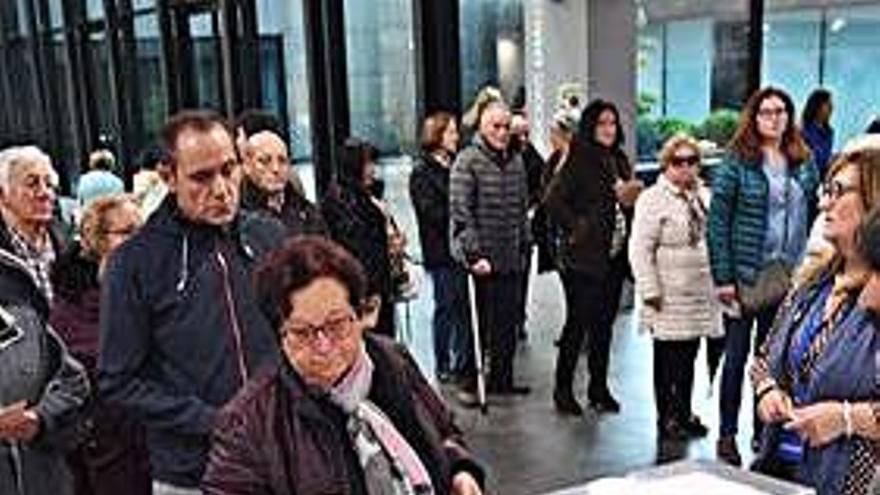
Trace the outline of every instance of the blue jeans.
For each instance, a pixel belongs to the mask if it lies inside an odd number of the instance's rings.
[[[435,362],[436,373],[449,373],[462,374],[469,361],[471,330],[468,295],[467,272],[458,266],[432,269],[431,274],[434,284],[434,298],[435,306],[432,325]]]
[[[757,329],[755,335],[755,351],[763,345],[779,306],[777,305],[754,314],[745,314],[740,318],[733,318],[725,317],[724,322],[726,335],[725,346],[725,354],[722,375],[720,395],[720,416],[721,420],[720,437],[735,436],[738,430],[738,420],[741,402],[745,367],[750,351],[753,324],[757,323]],[[756,431],[760,429],[759,422],[755,418],[754,427]]]

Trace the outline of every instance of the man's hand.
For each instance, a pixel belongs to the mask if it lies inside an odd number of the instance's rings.
[[[475,275],[480,276],[484,276],[488,275],[492,273],[492,268],[491,264],[488,259],[481,258],[471,266],[471,270]]]
[[[477,482],[471,474],[467,472],[459,472],[453,477],[451,491],[453,495],[482,495],[482,492]]]
[[[795,431],[808,442],[810,446],[815,448],[823,446],[833,441],[843,434],[846,428],[843,416],[843,404],[839,402],[825,401],[793,410],[792,419],[783,426],[788,430]]]

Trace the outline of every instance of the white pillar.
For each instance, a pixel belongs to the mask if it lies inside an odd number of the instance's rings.
[[[525,0],[525,57],[527,96],[533,140],[540,151],[546,155],[549,151],[548,131],[557,103],[557,90],[561,84],[576,82],[587,88],[588,68],[588,16],[587,0],[552,1],[548,0]]]
[[[635,154],[636,86],[636,19],[637,11],[634,0],[525,0],[526,49],[525,53],[528,106],[531,113],[532,133],[536,144],[542,152],[548,151],[548,129],[557,103],[556,96],[559,85],[567,83],[579,83],[585,90],[584,104],[594,98],[603,98],[614,102],[619,108],[627,140],[625,148],[631,158]]]

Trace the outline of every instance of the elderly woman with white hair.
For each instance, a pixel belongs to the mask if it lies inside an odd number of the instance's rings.
[[[679,135],[667,140],[660,153],[661,174],[656,184],[644,191],[636,203],[629,254],[638,293],[643,303],[642,326],[651,333],[654,341],[654,388],[657,411],[658,438],[665,440],[705,436],[708,432],[691,408],[695,361],[702,337],[717,337],[723,334],[720,311],[714,293],[705,234],[710,191],[699,179],[701,159],[698,143],[691,137]]]
[[[50,159],[35,146],[9,148],[0,152],[0,282],[0,493],[15,495],[70,494],[72,490],[71,478],[63,457],[72,422],[85,402],[89,389],[84,369],[69,354],[64,344],[47,323],[52,292],[49,283],[49,267],[55,256],[55,245],[49,232],[57,181]]]

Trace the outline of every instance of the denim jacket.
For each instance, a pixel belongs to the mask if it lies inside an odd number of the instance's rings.
[[[808,379],[806,393],[810,403],[847,400],[853,402],[876,400],[880,394],[880,333],[877,315],[855,304],[853,309],[838,322],[825,349],[816,359]],[[855,444],[852,440],[842,436],[825,446],[818,448],[806,447],[802,476],[817,489],[819,495],[830,495],[840,493],[850,468],[850,459]],[[792,325],[802,319],[801,315],[808,310],[822,284],[818,283],[794,293],[781,309],[773,333],[768,337],[767,358],[770,373],[778,383],[785,383],[784,355]],[[781,426],[773,425],[766,429],[762,454],[766,455],[773,446],[767,441]]]

